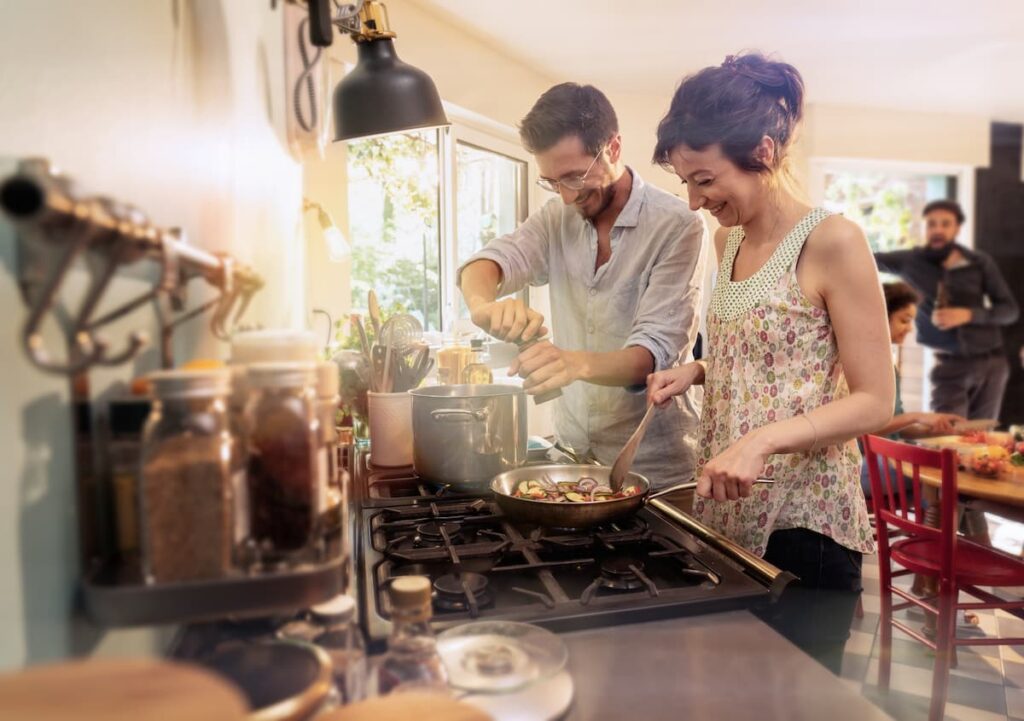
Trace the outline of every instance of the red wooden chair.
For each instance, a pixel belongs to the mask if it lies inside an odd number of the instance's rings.
[[[889,687],[891,667],[892,627],[896,628],[936,651],[929,720],[942,721],[947,696],[950,664],[958,645],[1022,645],[1024,638],[959,638],[956,634],[957,610],[1004,609],[1024,618],[1024,600],[1006,601],[979,587],[1024,586],[1024,560],[957,536],[957,463],[954,451],[927,449],[872,436],[862,438],[872,489],[872,500],[877,526],[881,595],[879,687],[885,691]],[[942,475],[938,529],[919,522],[923,518],[921,466],[939,469]],[[892,617],[892,612],[907,608],[914,604],[937,616],[936,637],[931,640],[905,623]],[[891,583],[894,577],[917,573],[938,577],[938,597],[920,599]],[[889,527],[906,534],[902,539],[890,539]],[[979,601],[959,602],[960,592]],[[908,485],[904,465],[911,467],[910,480]],[[892,561],[903,568],[893,572]],[[904,600],[894,605],[893,595]]]

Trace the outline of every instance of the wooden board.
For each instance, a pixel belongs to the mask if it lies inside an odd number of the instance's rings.
[[[168,721],[175,719],[194,721],[245,721],[248,711],[247,702],[231,684],[210,672],[194,666],[155,660],[93,660],[36,666],[16,673],[0,675],[0,719],[23,719],[35,721]]]

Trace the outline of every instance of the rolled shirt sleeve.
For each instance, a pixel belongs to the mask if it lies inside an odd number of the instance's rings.
[[[558,207],[551,204],[561,202],[556,198],[549,201],[512,232],[495,239],[460,266],[457,272],[457,283],[461,286],[461,275],[466,266],[480,260],[491,260],[501,268],[502,280],[498,290],[498,297],[518,292],[528,285],[539,286],[547,284],[549,280],[551,229],[551,218],[553,211],[558,212]]]
[[[656,371],[672,367],[693,344],[699,322],[699,311],[708,242],[708,230],[702,217],[695,214],[680,228],[678,241],[667,245],[663,255],[653,267],[641,296],[633,327],[624,346],[643,346],[653,355]]]

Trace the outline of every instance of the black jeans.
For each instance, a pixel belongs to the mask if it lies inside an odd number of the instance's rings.
[[[969,419],[999,419],[1004,393],[1009,380],[1010,368],[1006,356],[1000,351],[986,357],[962,357],[936,354],[936,363],[931,372],[932,397],[931,404],[935,412],[955,413]]]
[[[861,579],[862,554],[844,547],[828,537],[807,529],[798,528],[775,531],[770,535],[764,559],[774,565],[797,576],[799,580],[790,584],[776,603],[763,606],[754,610],[759,617],[792,642],[838,675],[841,668],[843,654],[858,599],[862,590]]]

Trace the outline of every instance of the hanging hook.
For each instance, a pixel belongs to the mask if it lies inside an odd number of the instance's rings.
[[[220,255],[222,273],[221,284],[221,294],[211,319],[210,325],[211,331],[216,338],[226,341],[230,339],[230,331],[224,326],[231,316],[231,312],[240,293],[235,281],[234,272],[234,261],[230,256]]]
[[[22,343],[25,351],[35,366],[47,372],[58,374],[75,374],[83,371],[95,362],[104,350],[103,342],[95,341],[90,334],[65,329],[68,337],[68,356],[65,362],[53,361],[46,349],[41,327],[45,317],[54,307],[59,290],[74,261],[84,252],[98,235],[93,227],[86,225],[72,229],[73,240],[70,246],[49,275],[38,298],[31,308],[22,331]]]

